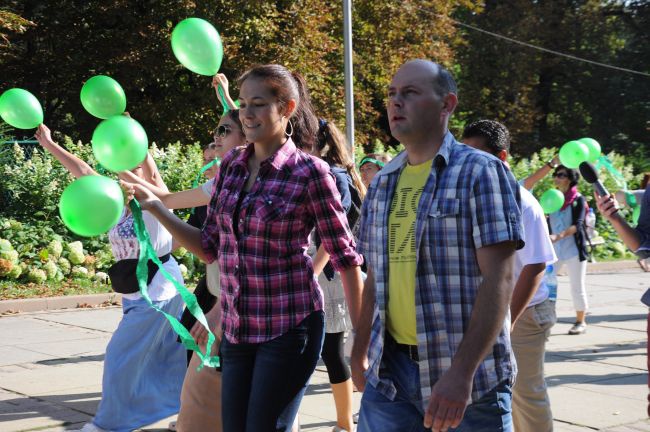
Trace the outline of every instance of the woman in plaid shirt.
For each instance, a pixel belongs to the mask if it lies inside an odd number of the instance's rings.
[[[326,163],[300,150],[292,140],[302,143],[314,141],[317,126],[304,80],[280,65],[263,65],[249,70],[240,79],[240,117],[249,146],[231,151],[223,160],[203,231],[189,226],[169,213],[155,196],[136,186],[136,195],[143,206],[157,216],[178,242],[207,262],[218,259],[221,271],[222,311],[224,337],[221,348],[223,373],[222,390],[225,396],[222,401],[223,425],[226,432],[289,430],[305,388],[319,357],[324,333],[323,299],[322,292],[314,276],[312,262],[307,253],[309,232],[315,227],[335,269],[340,272],[354,326],[359,315],[362,282],[360,269],[361,258],[355,251],[355,245],[332,173]]]

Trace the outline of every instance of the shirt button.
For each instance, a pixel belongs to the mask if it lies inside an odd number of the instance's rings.
[[[262,179],[258,176],[257,178],[256,178],[257,183],[258,182]]]
[[[267,204],[271,205],[272,204],[272,200],[268,200],[267,203]]]

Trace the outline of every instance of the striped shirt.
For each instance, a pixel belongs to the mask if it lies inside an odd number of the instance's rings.
[[[482,247],[513,240],[523,247],[523,235],[518,204],[519,194],[518,184],[512,175],[497,158],[456,142],[451,133],[447,133],[440,149],[434,160],[417,208],[415,232],[416,258],[416,274],[403,276],[416,278],[415,301],[421,396],[425,409],[431,395],[431,389],[441,375],[449,368],[468,326],[482,276],[477,261],[476,250]],[[400,174],[408,161],[404,151],[378,173],[370,186],[363,206],[358,251],[364,255],[375,276],[376,300],[369,350],[369,368],[366,374],[367,382],[391,400],[397,393],[394,384],[388,378],[380,378],[379,373],[383,349],[388,299],[389,237],[387,225],[390,207]],[[491,351],[480,365],[473,380],[472,399],[476,401],[502,381],[513,381],[516,368],[509,340],[509,317],[507,317]]]
[[[201,237],[203,248],[210,261],[218,259],[220,269],[221,297],[224,334],[231,343],[261,343],[280,336],[298,324],[310,314],[323,308],[322,292],[313,274],[312,260],[307,253],[309,234],[315,227],[336,271],[361,264],[361,258],[355,251],[355,246],[333,175],[326,163],[297,149],[290,138],[275,154],[261,163],[258,176],[249,192],[243,190],[249,176],[247,162],[254,150],[253,144],[232,150],[223,159]],[[238,220],[232,220],[239,205]]]

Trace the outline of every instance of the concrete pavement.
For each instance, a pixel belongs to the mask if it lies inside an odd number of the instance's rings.
[[[650,284],[650,275],[632,269],[610,274],[590,274],[587,279],[590,308],[588,333],[580,336],[570,336],[566,334],[574,319],[567,277],[560,277],[559,296],[557,306],[559,321],[554,328],[548,346],[546,369],[555,422],[555,431],[568,432],[603,430],[614,432],[650,431],[646,415],[647,380],[646,361],[646,317],[648,309],[639,302],[641,295]],[[120,318],[121,310],[114,308],[68,310],[0,316],[0,432],[35,431],[62,431],[79,427],[93,415],[101,394],[101,374],[105,347]],[[320,365],[299,411],[303,431],[330,431],[334,423],[335,413],[325,370]],[[166,419],[143,430],[149,431],[164,431],[167,424]],[[355,394],[357,405],[361,395]]]

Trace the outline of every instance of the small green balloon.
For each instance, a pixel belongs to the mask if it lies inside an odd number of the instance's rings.
[[[636,225],[638,225],[639,218],[641,213],[641,206],[637,206],[635,207],[634,207],[632,215],[633,223]]]
[[[81,102],[84,108],[92,115],[102,119],[106,119],[112,116],[122,114],[126,108],[126,97],[123,89],[117,81],[110,77],[103,75],[98,75],[89,79],[83,86],[80,93]]]
[[[28,91],[20,88],[13,88],[4,92],[0,97],[0,116],[5,122],[14,127],[20,129],[32,129],[43,123],[43,110],[37,98]]]
[[[148,140],[146,132],[136,120],[122,115],[118,115],[102,121],[95,130],[91,141],[94,155],[99,163],[105,168],[113,172],[117,172],[130,170],[136,167],[146,158],[148,147]]]
[[[124,206],[124,199],[122,191],[117,182],[106,177],[95,175],[87,175],[76,180],[66,187],[61,196],[59,207],[60,215],[65,225],[72,231],[78,235],[88,237],[96,236],[105,233],[117,224],[122,214]]]
[[[223,57],[223,46],[218,32],[209,22],[199,18],[187,18],[179,23],[173,30],[171,38],[172,49],[174,54],[181,64],[190,70],[201,75],[212,76],[217,73],[221,65]]]
[[[556,189],[550,189],[544,192],[540,198],[540,204],[545,213],[548,214],[553,213],[561,209],[564,204],[565,200],[564,194],[560,191]]]
[[[594,139],[586,137],[587,138],[582,138],[577,141],[581,142],[586,145],[589,153],[588,159],[587,160],[592,163],[598,160],[601,154],[601,147],[599,143]]]
[[[589,156],[589,150],[585,144],[579,141],[569,141],[562,146],[559,153],[559,157],[561,162],[565,167],[575,169],[579,167],[580,163],[588,160]]]

